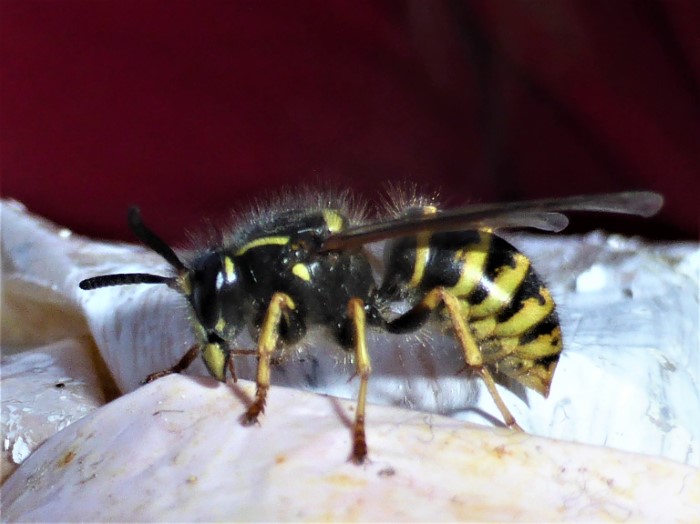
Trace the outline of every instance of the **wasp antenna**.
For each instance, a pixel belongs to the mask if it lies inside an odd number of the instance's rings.
[[[139,208],[135,206],[131,206],[128,212],[128,222],[130,227],[136,236],[147,246],[160,255],[177,270],[182,271],[187,269],[183,262],[179,258],[169,245],[168,245],[144,224],[142,220]]]
[[[171,287],[175,284],[176,278],[168,277],[157,275],[141,273],[131,273],[129,274],[119,274],[103,275],[90,278],[83,280],[79,283],[79,287],[84,290],[91,290],[99,288],[123,285],[140,284],[165,284]]]

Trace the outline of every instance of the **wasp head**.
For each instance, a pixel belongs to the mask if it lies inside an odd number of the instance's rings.
[[[128,219],[131,229],[142,242],[164,258],[175,270],[176,276],[164,276],[145,273],[136,273],[101,275],[83,280],[79,284],[82,289],[89,290],[105,287],[133,284],[164,284],[182,293],[187,297],[194,315],[194,322],[205,363],[211,375],[220,380],[224,381],[229,357],[229,344],[235,337],[244,323],[245,311],[245,303],[242,286],[232,258],[216,251],[210,251],[196,258],[190,267],[186,266],[172,249],[159,237],[144,225],[137,208],[133,207],[129,211]]]
[[[230,344],[238,334],[244,324],[248,310],[245,291],[233,258],[219,251],[209,251],[196,259],[181,279],[181,289],[187,297],[194,315],[197,330],[202,340],[202,355],[210,373],[219,380],[224,380],[228,361]]]

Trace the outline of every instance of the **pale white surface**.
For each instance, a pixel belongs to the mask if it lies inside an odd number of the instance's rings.
[[[346,461],[351,439],[344,418],[351,419],[353,404],[311,394],[274,388],[263,425],[244,429],[236,422],[245,398],[253,395],[253,383],[242,383],[233,390],[214,381],[175,376],[166,378],[125,396],[76,423],[38,450],[2,488],[4,520],[121,521],[219,521],[223,520],[306,521],[488,520],[541,521],[568,520],[693,521],[700,503],[700,474],[693,468],[663,460],[543,439],[502,429],[477,428],[439,416],[375,406],[369,408],[372,461],[361,468]]]
[[[698,278],[700,255],[697,244],[651,246],[636,241],[594,233],[583,238],[515,236],[513,241],[529,256],[551,287],[558,304],[565,336],[565,347],[548,400],[526,391],[501,388],[502,394],[521,425],[531,433],[661,456],[698,467],[700,439],[700,345],[698,341]],[[135,271],[162,273],[168,269],[159,257],[141,248],[88,241],[29,215],[18,204],[2,202],[3,304],[3,345],[34,347],[91,333],[121,390],[133,391],[148,373],[174,364],[192,343],[183,299],[163,286],[128,286],[85,292],[76,287],[81,279],[98,274]],[[370,401],[447,414],[482,423],[499,423],[498,413],[480,383],[455,374],[462,364],[450,338],[431,331],[417,338],[371,334],[369,342],[374,372],[370,382]],[[193,413],[185,401],[175,409],[197,417],[197,424],[221,424],[229,439],[244,439],[252,448],[236,458],[236,468],[252,468],[267,452],[270,461],[276,445],[292,446],[290,464],[305,443],[294,441],[290,425],[299,424],[321,435],[327,430],[335,437],[318,460],[352,472],[367,470],[344,465],[349,451],[350,430],[336,417],[297,415],[295,409],[265,416],[263,427],[280,424],[267,441],[256,438],[258,428],[243,429],[235,421],[243,407],[236,405],[225,419],[219,415],[230,408],[207,407],[205,412]],[[348,381],[353,370],[344,353],[331,345],[321,332],[309,341],[303,363],[293,358],[273,370],[273,383],[355,398],[358,381]],[[398,441],[387,447],[379,443],[386,430],[383,415],[405,417],[373,406],[369,409],[368,431],[371,459],[378,464],[400,456],[418,469],[406,469],[421,479],[434,464],[414,457],[433,457],[438,461],[460,460],[430,438],[419,441],[420,453],[404,449],[401,434],[414,426],[393,422],[388,425],[399,433]],[[129,432],[134,417],[148,428],[157,423],[134,408],[127,414],[110,411],[100,424],[121,424],[133,447],[144,439]],[[608,461],[632,461],[654,478],[658,461],[597,450]],[[37,392],[23,396],[6,378],[7,360],[3,360],[2,398],[16,398],[34,409]],[[11,440],[4,411],[2,429],[6,449],[21,457],[36,447],[19,438]],[[17,378],[38,385],[30,352],[14,361]],[[547,448],[563,446],[559,467],[566,467],[589,448],[548,442]],[[23,430],[53,432],[49,419],[54,413],[50,405]],[[221,445],[213,432],[200,434],[191,453],[204,453]],[[248,481],[265,492],[278,478],[257,472]],[[298,393],[276,389],[271,392],[271,404],[289,402]],[[254,358],[237,361],[238,376],[253,377]],[[459,483],[474,483],[479,469],[478,464],[470,464]],[[64,449],[72,441],[65,431],[56,436],[52,449]],[[36,479],[38,462],[30,465],[31,459],[17,473]],[[196,483],[187,489],[200,496],[211,495],[213,489]],[[528,486],[531,478],[525,465],[513,482]],[[164,486],[151,488],[151,498],[171,497]],[[165,382],[157,388],[173,403],[180,397],[161,390],[174,382]],[[34,495],[39,501],[49,486],[38,482]],[[189,372],[207,375],[198,360]],[[667,478],[673,483],[693,470],[673,470],[681,477]],[[31,498],[14,506],[30,512]],[[487,486],[503,485],[506,471]],[[165,443],[142,453],[164,453]],[[334,493],[323,496],[333,512]],[[189,380],[203,391],[189,395],[208,395],[209,389]],[[167,519],[168,513],[158,514],[154,508],[151,519]],[[123,462],[123,474],[131,475],[131,462]],[[266,518],[274,520],[278,508],[269,508]],[[480,518],[506,518],[487,511]],[[615,495],[603,486],[600,498]],[[240,346],[253,347],[248,334]],[[97,441],[94,453],[107,453]],[[416,412],[412,416],[424,421],[426,416]]]
[[[99,407],[105,403],[105,396],[96,373],[92,356],[93,349],[88,339],[65,339],[58,342],[19,354],[4,357],[2,361],[2,451],[2,481],[6,478],[30,453],[48,438]]]

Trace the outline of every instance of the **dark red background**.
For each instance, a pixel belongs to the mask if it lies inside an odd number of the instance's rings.
[[[700,15],[697,2],[515,2],[510,0],[475,2],[417,0],[404,2],[290,1],[1,1],[0,8],[1,139],[2,196],[21,200],[33,210],[85,234],[129,238],[124,213],[130,203],[139,203],[148,222],[171,241],[184,239],[183,229],[198,224],[202,215],[215,219],[273,188],[321,179],[352,187],[372,198],[385,181],[409,179],[440,187],[451,204],[646,188],[662,192],[668,200],[664,212],[651,222],[627,221],[620,227],[626,232],[671,238],[697,238],[700,167]],[[589,225],[611,225],[604,217],[595,217]]]

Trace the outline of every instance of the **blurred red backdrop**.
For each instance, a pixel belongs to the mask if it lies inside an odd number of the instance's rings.
[[[700,170],[700,4],[693,2],[512,2],[408,1],[402,2],[288,1],[3,1],[0,5],[0,157],[2,197],[20,199],[31,209],[81,233],[129,239],[124,213],[129,204],[139,203],[149,224],[175,243],[204,216],[215,220],[271,189],[319,179],[350,187],[371,198],[390,180],[412,180],[440,188],[451,204],[650,188],[666,195],[665,211],[651,222],[623,222],[622,231],[666,238],[697,238]],[[610,224],[597,216],[590,226]]]

